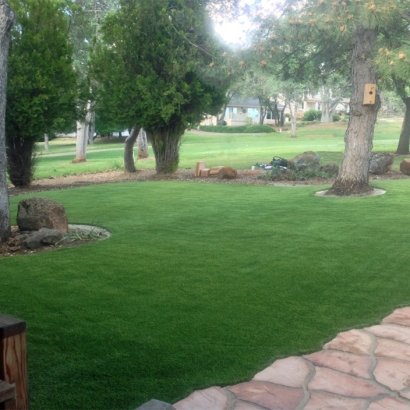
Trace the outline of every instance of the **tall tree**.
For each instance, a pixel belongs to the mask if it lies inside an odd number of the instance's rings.
[[[227,83],[222,87],[207,81],[205,72],[201,72],[201,66],[212,65],[216,54],[222,52],[216,46],[214,39],[209,35],[209,20],[207,16],[206,3],[196,0],[153,0],[149,2],[141,0],[131,2],[123,0],[119,10],[113,15],[108,16],[101,28],[102,42],[96,51],[92,63],[95,77],[100,85],[99,98],[109,100],[112,107],[118,111],[120,116],[132,126],[143,127],[149,134],[156,161],[156,169],[158,173],[173,173],[178,167],[181,138],[187,127],[199,122],[205,113],[217,113],[224,102]]]
[[[12,0],[11,4],[16,13],[16,21],[12,33],[9,61],[9,78],[7,94],[6,125],[6,130],[8,169],[10,180],[16,186],[26,186],[30,184],[34,173],[33,150],[35,142],[42,139],[45,133],[49,133],[59,130],[74,120],[76,113],[75,109],[76,93],[76,78],[72,65],[71,55],[72,49],[68,41],[68,24],[65,3],[54,0]]]
[[[7,66],[10,37],[10,32],[14,18],[14,14],[6,0],[0,0],[0,242],[4,242],[10,235],[10,224],[9,203],[9,199],[7,187],[6,160],[5,125],[6,92],[7,84]]]
[[[313,61],[315,55],[320,55],[324,62],[330,62],[329,56],[334,56],[339,49],[343,51],[338,58],[345,56],[345,52],[349,47],[352,84],[349,122],[345,137],[345,152],[338,176],[329,193],[340,195],[363,194],[373,190],[369,183],[369,167],[375,122],[380,103],[378,93],[372,104],[364,103],[365,85],[377,84],[377,73],[374,56],[383,38],[392,34],[396,36],[396,28],[400,27],[408,31],[407,7],[408,3],[401,0],[372,0],[367,2],[343,0],[328,1],[324,0],[286,0],[287,7],[280,20],[287,22],[294,43],[305,48],[305,53],[285,53],[293,46],[283,43],[278,46],[275,37],[275,27],[279,21],[274,19],[270,24],[263,26],[265,39],[269,40],[275,50],[283,51],[283,55],[298,56],[296,67],[302,66],[307,61]],[[298,73],[291,64],[286,65],[292,69],[293,74]],[[290,58],[290,62],[294,62],[296,58]],[[327,49],[328,53],[322,53]]]
[[[79,88],[81,92],[79,93],[78,106],[80,114],[76,126],[76,155],[72,163],[78,163],[86,161],[87,144],[93,144],[94,139],[96,115],[95,114],[95,103],[92,92],[93,86],[89,77],[88,64],[92,47],[99,32],[99,26],[109,12],[117,8],[118,4],[118,0],[75,0],[71,5],[69,10],[70,18],[70,39],[74,46],[73,60],[75,68],[79,78]]]

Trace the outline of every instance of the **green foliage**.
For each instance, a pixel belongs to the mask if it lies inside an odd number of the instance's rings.
[[[234,134],[243,133],[269,133],[276,132],[275,129],[267,125],[245,125],[243,126],[200,126],[200,131],[219,133],[230,133]]]
[[[8,67],[8,79],[6,121],[6,133],[9,138],[35,138],[40,137],[45,133],[50,133],[61,130],[75,121],[76,85],[76,76],[72,66],[72,47],[69,43],[67,34],[68,22],[64,12],[64,4],[53,0],[11,0],[10,4],[16,13],[16,21],[13,27]]]
[[[34,161],[30,150],[38,139],[43,138],[44,134],[62,130],[74,122],[76,115],[76,76],[72,66],[71,54],[72,48],[68,41],[67,31],[68,27],[64,3],[51,0],[11,0],[11,5],[16,13],[16,20],[12,33],[8,70],[9,75],[8,80],[6,118],[6,137],[8,148],[8,168],[10,178],[13,184],[28,185],[32,178]],[[26,138],[32,142],[25,142]]]
[[[335,122],[340,121],[341,117],[339,114],[334,114],[333,117],[333,122]]]
[[[208,33],[205,5],[201,2],[190,0],[175,1],[159,0],[146,1],[140,0],[132,2],[123,1],[116,13],[108,16],[101,28],[102,41],[98,43],[92,59],[93,74],[98,83],[97,94],[98,98],[96,109],[99,116],[108,114],[119,123],[127,124],[127,129],[134,125],[142,126],[152,136],[154,152],[159,147],[162,152],[156,156],[158,166],[162,167],[158,162],[164,160],[174,162],[176,158],[164,158],[160,142],[165,143],[174,139],[178,141],[188,126],[199,122],[206,113],[217,113],[225,101],[226,87],[217,86],[203,80],[199,73],[199,68],[210,63],[214,54],[220,51]]]
[[[320,120],[322,113],[322,112],[323,111],[319,110],[312,109],[305,112],[303,117],[303,121],[309,121]]]

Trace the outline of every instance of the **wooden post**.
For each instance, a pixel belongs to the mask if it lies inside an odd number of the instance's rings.
[[[195,176],[198,177],[200,176],[201,170],[205,168],[205,162],[203,161],[201,161],[196,163]]]
[[[19,319],[4,315],[0,315],[0,379],[6,383],[11,385],[15,384],[15,398],[6,401],[0,404],[0,409],[9,410],[29,410],[28,389],[27,361],[26,338],[26,322]]]

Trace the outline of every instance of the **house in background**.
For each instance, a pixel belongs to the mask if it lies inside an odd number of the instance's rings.
[[[260,124],[260,105],[258,99],[248,99],[239,97],[233,97],[226,107],[224,120],[228,126],[237,126],[251,124]],[[312,109],[317,110],[322,110],[322,105],[319,93],[312,95],[307,95],[303,102],[299,106],[297,117],[298,121],[302,119],[305,112]],[[263,124],[273,125],[275,124],[275,120],[271,111],[267,111],[264,120]],[[217,125],[217,118],[214,116],[210,116],[200,123],[202,125]],[[345,99],[337,105],[337,111],[346,111],[349,101],[348,99]],[[284,102],[282,102],[277,106],[281,111],[284,106]],[[288,107],[286,107],[284,113],[289,114],[290,112]]]

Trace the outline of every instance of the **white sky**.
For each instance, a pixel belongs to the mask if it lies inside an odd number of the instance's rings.
[[[250,17],[245,14],[235,21],[226,21],[222,23],[215,22],[215,30],[224,40],[226,42],[232,45],[237,46],[244,45],[246,41],[247,33],[253,29]],[[253,10],[268,14],[273,13],[283,0],[241,0],[241,5],[249,5]]]

